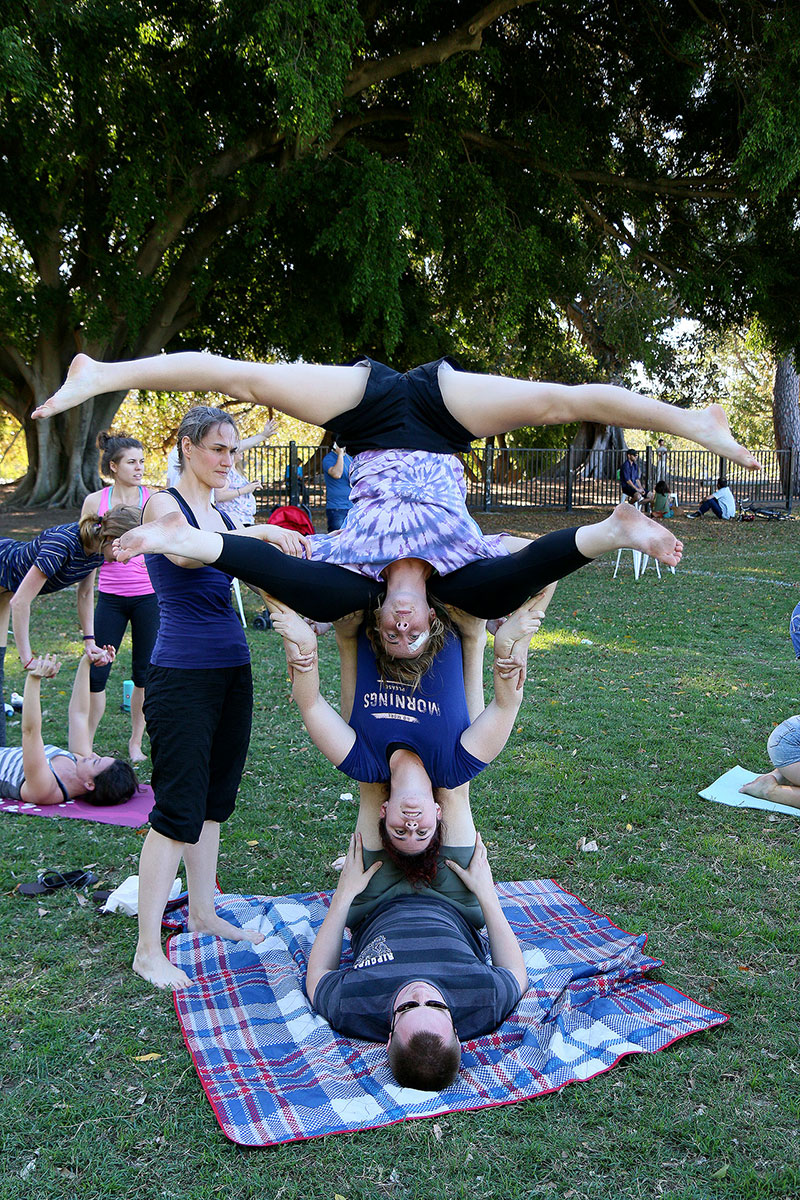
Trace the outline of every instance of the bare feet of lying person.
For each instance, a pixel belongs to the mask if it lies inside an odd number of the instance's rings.
[[[800,785],[789,783],[777,769],[772,772],[763,775],[750,782],[743,785],[739,790],[743,794],[770,801],[774,803],[800,808]]]
[[[149,951],[138,948],[133,961],[133,970],[145,980],[158,988],[177,990],[192,986],[193,982],[186,973],[171,963],[160,948],[156,951]]]

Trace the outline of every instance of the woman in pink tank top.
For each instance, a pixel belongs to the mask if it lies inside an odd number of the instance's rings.
[[[142,555],[127,563],[107,562],[99,570],[98,596],[94,617],[94,629],[82,631],[90,657],[95,646],[113,645],[117,651],[129,624],[131,629],[133,690],[131,698],[131,734],[128,750],[132,762],[145,761],[141,742],[145,731],[143,708],[145,682],[159,621],[157,602]],[[83,509],[101,514],[119,503],[143,508],[151,492],[141,483],[144,464],[144,449],[139,441],[126,435],[101,432],[96,440],[101,454],[100,474],[113,480],[112,484],[86,497]],[[91,667],[90,680],[91,701],[89,734],[92,740],[104,712],[106,700],[105,691],[111,665],[97,665]]]

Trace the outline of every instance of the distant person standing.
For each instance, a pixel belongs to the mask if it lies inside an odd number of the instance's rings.
[[[350,473],[353,461],[344,448],[334,443],[332,449],[323,457],[322,464],[325,478],[326,496],[326,516],[328,533],[341,529],[352,506],[350,498]]]
[[[797,659],[800,660],[800,601],[793,610],[790,620],[790,637]]]
[[[234,453],[234,465],[229,469],[226,487],[222,489],[215,489],[215,504],[233,518],[239,526],[249,526],[255,524],[256,508],[255,492],[263,488],[263,480],[248,481],[239,469],[242,465],[245,451],[269,440],[277,432],[277,421],[271,418],[260,432],[240,441]]]
[[[669,481],[668,470],[668,460],[669,450],[663,438],[659,437],[656,450],[657,458],[657,469],[656,476],[658,480]]]

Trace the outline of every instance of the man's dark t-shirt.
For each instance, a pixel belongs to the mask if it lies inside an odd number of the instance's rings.
[[[460,1040],[464,1041],[495,1030],[521,998],[520,987],[511,970],[487,964],[487,942],[449,903],[429,896],[412,896],[392,900],[378,907],[353,933],[353,965],[323,975],[317,986],[312,1007],[335,1029],[346,1036],[384,1042],[389,1037],[392,1001],[399,990],[411,981],[423,980],[434,985],[448,1002]]]

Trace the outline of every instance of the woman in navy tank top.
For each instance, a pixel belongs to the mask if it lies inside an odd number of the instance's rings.
[[[261,941],[262,935],[236,927],[218,916],[213,903],[221,824],[232,814],[248,749],[252,715],[252,685],[249,650],[243,629],[230,603],[231,575],[186,559],[153,555],[145,560],[159,603],[160,621],[147,682],[144,709],[151,746],[155,803],[140,860],[139,935],[133,970],[158,987],[182,988],[192,981],[168,961],[161,947],[161,917],[182,856],[185,862],[189,894],[189,929],[235,940]],[[199,529],[220,532],[234,528],[233,521],[213,506],[213,489],[224,487],[238,441],[237,429],[230,415],[216,408],[196,407],[187,413],[177,434],[181,475],[178,486],[149,498],[142,517],[145,524],[168,516]],[[299,535],[276,528],[273,540],[285,551],[302,554],[305,545]]]

